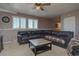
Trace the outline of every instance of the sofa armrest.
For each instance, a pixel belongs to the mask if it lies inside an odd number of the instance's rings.
[[[17,35],[17,37],[18,41],[22,39],[22,35]]]
[[[22,38],[22,35],[17,35],[17,38]]]

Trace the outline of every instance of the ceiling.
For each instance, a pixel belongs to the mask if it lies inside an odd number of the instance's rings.
[[[0,9],[3,9],[9,11],[18,13],[22,13],[30,15],[42,17],[49,18],[53,18],[53,17],[61,15],[68,12],[75,11],[79,9],[79,3],[52,3],[50,4],[52,5],[48,6],[43,7],[46,9],[43,11],[41,11],[34,9],[34,4],[32,3],[0,3]]]

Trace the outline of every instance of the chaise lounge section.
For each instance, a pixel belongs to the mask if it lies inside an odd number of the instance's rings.
[[[71,39],[72,37],[73,39],[73,32],[67,31],[62,31],[58,32],[52,32],[52,36],[49,35],[44,37],[48,39],[51,41],[52,41],[53,45],[56,45],[63,48],[67,48],[68,45]]]

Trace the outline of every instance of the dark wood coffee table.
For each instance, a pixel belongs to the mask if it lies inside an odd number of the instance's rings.
[[[40,53],[45,51],[53,49],[52,48],[52,42],[48,40],[46,40],[42,38],[41,39],[37,39],[29,40],[29,46],[32,50],[34,52],[35,56]]]

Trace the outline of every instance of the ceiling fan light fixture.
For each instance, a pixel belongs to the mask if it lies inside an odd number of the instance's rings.
[[[40,6],[36,6],[36,9],[39,10],[40,10],[41,7]]]
[[[49,3],[35,3],[35,9],[39,10],[44,11],[44,6],[49,6],[51,4]]]

